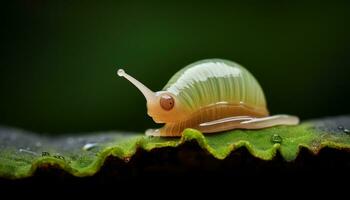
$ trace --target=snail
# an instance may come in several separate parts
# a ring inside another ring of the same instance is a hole
[[[240,65],[231,61],[220,59],[205,59],[191,64],[180,70],[171,78],[162,91],[154,92],[137,80],[128,74],[122,69],[117,70],[118,75],[127,79],[135,86],[139,89],[146,99],[147,103],[148,115],[151,116],[156,123],[164,123],[165,125],[159,129],[150,129],[146,131],[146,135],[157,136],[181,136],[184,129],[189,128],[197,129],[203,133],[212,133],[226,131],[234,129],[260,129],[280,125],[296,125],[300,122],[298,117],[289,115],[279,115],[269,116],[269,112],[267,108],[264,94],[262,89],[257,81],[249,71]]]

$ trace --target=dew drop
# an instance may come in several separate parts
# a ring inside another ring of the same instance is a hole
[[[339,127],[338,125],[338,129],[342,131],[347,134],[350,134],[350,130],[340,125]]]
[[[275,135],[272,135],[271,140],[272,143],[277,144],[275,143],[281,144],[283,139],[282,138],[282,137],[277,134],[273,134]]]
[[[83,150],[88,151],[96,147],[97,145],[98,147],[98,143],[89,143],[85,144],[82,148]]]

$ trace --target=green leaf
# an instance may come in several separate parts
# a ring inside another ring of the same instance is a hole
[[[75,176],[89,176],[95,174],[100,168],[108,156],[115,156],[127,162],[134,155],[139,147],[147,151],[154,149],[166,147],[176,147],[188,141],[196,141],[200,147],[208,152],[214,157],[218,159],[224,159],[232,152],[241,147],[245,147],[253,156],[265,160],[271,160],[275,156],[278,150],[286,161],[293,161],[298,155],[300,148],[305,147],[315,154],[325,147],[334,148],[342,150],[350,150],[350,116],[343,116],[338,117],[305,122],[298,126],[282,126],[259,130],[237,130],[215,134],[204,135],[198,131],[191,129],[186,129],[181,138],[166,138],[150,137],[146,136],[142,133],[112,132],[100,132],[78,135],[76,134],[52,137],[27,132],[16,129],[8,128],[0,128],[0,177],[16,179],[31,176],[38,167],[54,165],[68,172]]]

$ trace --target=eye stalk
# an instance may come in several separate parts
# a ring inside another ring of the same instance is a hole
[[[160,105],[162,108],[163,109],[167,111],[169,111],[174,107],[175,103],[174,98],[172,96],[165,94],[163,94],[160,98]]]
[[[117,72],[118,76],[126,78],[129,81],[136,87],[137,87],[144,96],[145,97],[147,102],[154,102],[156,99],[155,93],[151,90],[148,88],[143,84],[133,77],[126,73],[123,69],[119,69]]]

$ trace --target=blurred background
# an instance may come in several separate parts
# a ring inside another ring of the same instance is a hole
[[[57,134],[61,133],[112,130],[143,131],[156,125],[147,115],[145,100],[138,90],[125,80],[116,76],[116,69],[122,67],[154,91],[161,90],[173,74],[188,64],[201,59],[210,58],[224,58],[240,63],[253,73],[263,87],[271,113],[285,113],[299,115],[303,120],[313,118],[350,113],[349,77],[350,73],[350,5],[349,1],[258,1],[191,1],[181,2],[147,1],[141,2],[125,1],[59,1],[28,0],[19,2],[12,1],[2,6],[0,77],[0,124],[18,127],[42,133]]]

